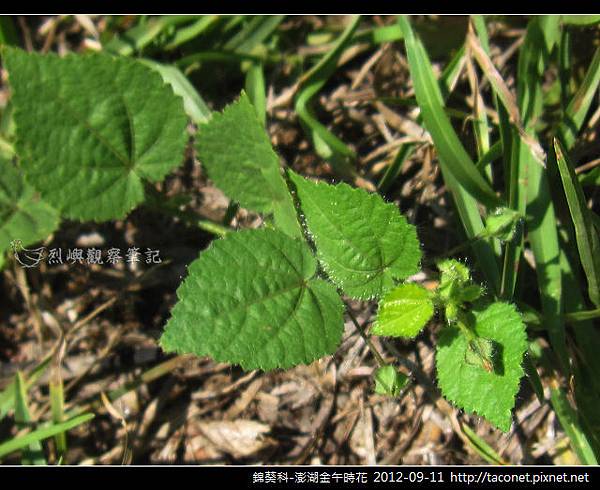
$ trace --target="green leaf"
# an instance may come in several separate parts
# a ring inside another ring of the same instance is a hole
[[[240,364],[243,368],[269,370],[279,367],[284,368],[312,361],[333,352],[340,342],[343,329],[343,305],[334,287],[316,276],[317,264],[307,245],[276,230],[258,229],[228,234],[225,238],[217,240],[190,265],[188,276],[177,292],[179,300],[174,309],[160,342],[165,351],[190,352],[200,356],[209,355],[218,361]]]
[[[17,380],[15,375],[12,382],[10,382],[0,393],[0,422],[15,406],[15,402],[17,387]],[[28,389],[36,383],[45,372],[49,365],[53,355],[49,355],[36,366],[27,374],[26,381],[26,389]]]
[[[0,254],[7,250],[13,240],[20,240],[23,246],[27,246],[45,238],[57,228],[59,221],[58,212],[45,202],[41,200],[32,187],[25,182],[21,173],[13,164],[0,158]]]
[[[508,464],[495,450],[480,437],[467,425],[463,423],[461,426],[463,432],[472,447],[483,459],[492,464],[499,465],[504,465]]]
[[[153,70],[134,60],[113,57],[103,54],[71,55],[61,58],[53,54],[43,55],[6,47],[2,52],[4,65],[9,74],[17,136],[16,147],[26,178],[42,195],[45,200],[69,218],[99,221],[122,217],[144,199],[143,180],[160,181],[169,171],[182,162],[187,139],[186,129],[187,121],[181,101]]]
[[[291,235],[300,236],[300,228],[297,221],[295,209],[285,181],[282,176],[278,157],[273,150],[268,136],[256,113],[247,95],[243,91],[239,100],[226,107],[222,113],[214,113],[209,122],[200,126],[197,143],[200,160],[212,181],[231,198],[240,203],[243,207],[263,213],[274,213],[277,225],[284,231]]]
[[[527,341],[524,324],[514,306],[506,303],[494,303],[482,310],[474,312],[475,319],[474,330],[476,335],[495,342],[498,348],[495,370],[489,371],[466,362],[465,357],[469,348],[469,340],[455,325],[443,328],[438,342],[436,360],[439,385],[444,396],[460,407],[470,412],[476,412],[504,431],[509,431],[511,423],[511,414],[523,372],[522,363],[524,354],[527,349]]]
[[[388,293],[380,303],[377,317],[372,330],[373,335],[414,338],[431,318],[434,312],[434,307],[428,291],[420,285],[408,283],[400,285]]]
[[[596,167],[588,172],[583,173],[578,175],[578,179],[580,184],[585,187],[594,187],[592,186],[600,187],[600,167]]]
[[[516,227],[520,218],[519,212],[507,207],[501,207],[490,213],[486,219],[486,231],[488,235],[498,238],[502,241],[511,241],[515,235]]]
[[[308,229],[315,242],[319,259],[332,281],[351,297],[364,299],[380,296],[395,285],[394,279],[402,280],[418,271],[421,253],[415,227],[409,224],[395,205],[386,202],[377,194],[371,194],[361,189],[355,189],[344,183],[333,186],[322,182],[314,183],[290,171],[290,178],[296,186],[302,212],[305,216]]]
[[[441,273],[440,283],[438,287],[438,295],[447,306],[446,313],[447,319],[451,320],[455,316],[448,313],[448,305],[452,311],[465,302],[472,302],[479,298],[483,291],[481,287],[471,281],[471,274],[469,268],[459,261],[452,259],[446,259],[439,262],[437,266]]]
[[[346,27],[333,46],[301,79],[301,83],[295,99],[295,110],[306,132],[311,139],[319,156],[331,164],[335,171],[340,175],[347,178],[356,177],[356,171],[353,165],[356,158],[355,152],[320,122],[313,112],[311,106],[314,99],[337,69],[340,58],[351,42],[360,21],[360,16],[353,16]]]
[[[441,163],[457,179],[471,195],[484,204],[491,206],[499,205],[500,201],[489,184],[478,171],[454,130],[444,110],[443,98],[441,93],[428,57],[422,42],[415,35],[407,19],[399,16],[398,22],[404,34],[406,50],[416,97],[420,108],[423,120],[434,142]]]
[[[394,366],[387,365],[377,369],[374,376],[376,384],[375,389],[375,393],[394,397],[399,395],[404,387],[408,384],[409,378],[405,375],[397,370]]]

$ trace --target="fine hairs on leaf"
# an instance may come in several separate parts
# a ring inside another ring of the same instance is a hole
[[[417,284],[401,284],[386,295],[380,303],[376,320],[372,330],[373,335],[413,338],[419,333],[431,318],[434,312],[434,306],[429,292],[423,287]]]
[[[134,60],[96,53],[83,56],[28,53],[20,49],[4,47],[2,51],[2,60],[9,76],[16,129],[16,149],[26,178],[48,203],[60,211],[63,216],[75,219],[101,221],[122,217],[144,200],[143,181],[157,182],[183,161],[187,137],[186,130],[187,120],[181,100],[154,70]]]
[[[291,180],[295,186],[302,211],[305,217],[308,230],[315,243],[318,257],[330,279],[350,297],[360,299],[379,297],[395,285],[395,280],[402,280],[418,271],[421,257],[421,252],[415,229],[400,213],[395,205],[387,203],[377,194],[371,194],[361,189],[355,189],[346,184],[330,185],[323,182],[314,183],[290,171]]]
[[[258,229],[228,234],[225,238],[217,240],[190,265],[187,277],[177,292],[179,300],[173,310],[160,342],[166,351],[190,352],[200,356],[209,355],[219,361],[239,364],[246,370],[257,369],[267,370],[290,367],[302,363],[307,363],[334,352],[340,342],[343,329],[343,304],[334,287],[316,276],[317,264],[306,244],[276,230]]]
[[[493,341],[498,352],[494,354],[496,365],[493,370],[484,369],[481,365],[469,361],[473,356],[469,349],[470,339],[463,335],[457,326],[451,325],[443,328],[438,339],[436,361],[438,384],[444,396],[460,407],[484,417],[503,431],[508,431],[511,425],[512,411],[523,373],[522,363],[524,354],[527,349],[527,339],[524,325],[519,314],[513,305],[498,302],[473,312],[474,318],[473,332],[477,337]]]
[[[178,290],[178,299],[160,342],[165,351],[188,352],[240,365],[245,369],[271,370],[310,362],[335,351],[342,337],[343,305],[334,284],[348,297],[359,299],[381,298],[372,335],[414,338],[434,315],[434,303],[444,311],[449,324],[441,333],[437,359],[439,384],[446,397],[464,409],[479,413],[504,430],[509,428],[512,407],[522,373],[521,363],[526,345],[523,324],[513,307],[499,302],[476,314],[472,327],[464,326],[465,304],[479,299],[484,289],[472,282],[469,267],[451,258],[437,263],[442,277],[437,291],[430,292],[416,283],[396,284],[419,270],[421,251],[415,228],[395,207],[378,196],[342,183],[337,185],[310,181],[288,169],[289,189],[296,193],[296,205],[280,172],[279,161],[248,97],[243,92],[240,98],[200,127],[197,146],[202,161],[213,181],[244,206],[275,216],[275,229],[248,230],[230,234],[212,243],[189,268],[188,276]],[[407,377],[380,359],[380,367],[375,374],[375,392],[396,397],[407,383]],[[303,217],[306,235],[315,245],[316,258],[299,231],[297,213]],[[317,259],[331,282],[318,277]]]

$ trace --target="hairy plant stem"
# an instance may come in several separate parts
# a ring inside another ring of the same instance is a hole
[[[370,338],[367,334],[364,329],[364,325],[360,325],[358,321],[352,312],[349,306],[346,303],[348,316],[349,316],[356,328],[359,333],[365,342],[378,363],[379,367],[383,367],[388,365],[373,343]]]

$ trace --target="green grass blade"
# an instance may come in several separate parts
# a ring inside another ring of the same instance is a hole
[[[68,431],[77,426],[87,422],[94,418],[94,414],[89,413],[77,416],[62,423],[41,428],[19,437],[12,439],[0,444],[0,458],[35,443],[52,437],[62,432]]]
[[[275,30],[284,19],[285,15],[275,15],[273,16],[255,16],[237,33],[224,45],[224,49],[234,51],[238,53],[251,53],[253,49],[267,39]]]
[[[383,26],[365,30],[366,31],[357,32],[353,38],[353,43],[366,43],[374,45],[402,40],[403,35],[401,30],[397,24],[393,24],[391,25]]]
[[[10,410],[14,409],[16,386],[16,378],[0,393],[0,421],[5,417]],[[27,375],[26,382],[26,388],[28,389],[36,383],[44,373],[49,365],[53,355],[49,355],[43,360]]]
[[[50,405],[53,424],[57,425],[64,421],[64,386],[59,372],[50,378],[52,378],[49,384]],[[67,440],[65,431],[54,436],[57,454],[57,459],[62,459],[67,451]]]
[[[464,59],[465,49],[463,45],[456,53],[444,69],[439,80],[440,91],[445,102],[455,86],[464,65]],[[407,143],[402,145],[398,150],[393,162],[388,168],[379,182],[377,188],[379,192],[385,193],[390,187],[400,174],[403,163],[407,160],[415,149],[416,145],[411,143]],[[420,114],[417,118],[418,125],[422,122],[422,117]],[[399,29],[399,27],[396,23],[395,27]]]
[[[526,206],[526,196],[521,183],[524,176],[518,174],[524,170],[519,164],[519,147],[513,145],[513,141],[519,138],[518,132],[511,123],[507,110],[499,100],[499,96],[495,87],[492,83],[494,105],[498,113],[500,140],[490,148],[490,157],[495,157],[495,151],[500,150],[504,158],[504,171],[506,186],[506,194],[509,207],[524,215]],[[523,250],[523,234],[521,236],[505,244],[502,264],[501,283],[499,293],[501,297],[512,300],[514,293],[521,258]],[[490,52],[489,39],[484,16],[476,15],[471,17],[472,23],[482,49],[489,58]],[[479,169],[486,163],[486,155],[476,164]],[[502,145],[498,150],[496,144]]]
[[[2,15],[0,18],[0,45],[7,45],[18,46],[20,42],[17,32],[12,19],[8,16]]]
[[[560,85],[561,89],[561,106],[565,110],[571,97],[572,93],[571,86],[571,73],[574,60],[572,56],[572,40],[571,31],[567,29],[563,29],[561,33],[561,37],[559,45],[558,64]]]
[[[445,183],[451,192],[468,239],[481,236],[485,228],[479,212],[477,200],[467,189],[464,181],[455,176],[448,165],[444,163],[445,152],[438,148],[441,169]],[[424,97],[428,103],[433,103],[433,109],[443,112],[440,92],[431,83],[432,79],[435,82],[431,68],[423,47],[419,48],[411,28],[407,20],[401,18],[400,22],[405,34],[406,46],[409,57],[409,63],[417,97],[419,99],[419,93],[426,92]],[[486,239],[474,241],[472,246],[477,257],[480,267],[484,274],[490,289],[493,293],[498,293],[500,284],[500,276],[495,254],[490,241]],[[464,165],[462,161],[459,166],[466,172],[470,174],[476,174],[487,185],[473,163],[467,155],[467,163],[470,167]],[[458,154],[467,153],[458,141],[458,146],[463,150],[458,150]],[[450,126],[451,135],[457,139],[455,132]],[[419,57],[425,57],[425,68]],[[427,118],[424,110],[423,117],[427,126]],[[490,187],[489,192],[493,195],[494,199],[498,201]],[[451,158],[457,156],[452,152]],[[428,81],[423,84],[421,79]],[[423,104],[420,101],[420,105],[423,110]],[[428,129],[432,131],[429,124]]]
[[[563,305],[562,272],[560,262],[560,249],[556,225],[557,221],[546,171],[539,163],[522,139],[514,139],[513,150],[518,157],[516,163],[520,182],[526,183],[526,207],[528,236],[535,261],[541,302],[551,343],[564,371],[569,372],[569,357],[566,350],[566,334],[562,319]],[[534,126],[541,115],[543,106],[541,82],[544,74],[546,53],[548,49],[544,31],[555,32],[550,23],[558,21],[551,17],[535,17],[529,22],[526,37],[519,56],[517,85],[519,110],[525,130],[531,138],[536,138]]]
[[[218,16],[214,15],[203,15],[195,22],[188,26],[185,26],[177,30],[173,38],[164,48],[167,51],[175,49],[181,45],[190,41],[201,35],[209,30],[220,20]]]
[[[576,321],[590,320],[600,318],[600,308],[590,310],[565,313],[565,319],[569,321]]]
[[[246,74],[245,89],[257,113],[259,120],[263,126],[266,124],[266,94],[264,74],[263,65],[260,63],[253,63],[248,70]]]
[[[124,56],[130,56],[141,50],[159,36],[165,27],[164,21],[159,18],[150,20],[146,23],[139,23],[122,34],[114,37],[104,46],[104,49],[112,53]]]
[[[600,307],[600,238],[593,225],[586,203],[585,195],[578,181],[573,167],[568,158],[567,154],[559,140],[554,138],[554,146],[558,167],[574,227],[579,256],[588,284],[588,294],[590,299],[595,306]]]
[[[174,93],[182,97],[185,111],[195,124],[206,123],[210,119],[211,112],[204,100],[189,81],[185,75],[175,66],[171,65],[162,64],[149,59],[141,59],[143,63],[160,73],[164,81],[172,87]]]
[[[600,15],[561,15],[560,20],[562,24],[580,26],[588,26],[600,23]]]
[[[598,461],[595,455],[591,445],[586,435],[582,430],[579,422],[577,413],[571,406],[562,390],[558,389],[552,389],[551,394],[551,403],[562,426],[569,438],[573,449],[577,455],[582,464],[591,465],[597,465]]]
[[[569,151],[575,142],[576,137],[581,127],[595,95],[600,83],[600,48],[597,48],[581,85],[576,92],[569,103],[557,132],[564,147]]]
[[[15,422],[18,429],[21,430],[29,427],[31,423],[31,419],[27,394],[27,386],[22,374],[18,371],[15,378]],[[27,465],[42,465],[46,464],[40,441],[35,441],[24,449],[21,460],[22,464]]]
[[[319,156],[331,163],[335,171],[344,177],[351,178],[355,176],[356,172],[352,164],[356,157],[354,151],[350,148],[318,121],[311,110],[311,102],[337,68],[337,63],[340,57],[352,39],[360,21],[360,16],[355,16],[338,39],[332,49],[312,68],[302,77],[301,84],[295,100],[295,109],[302,124],[313,143]]]
[[[497,465],[503,465],[507,464],[499,454],[488,444],[481,438],[466,424],[461,424],[461,429],[471,444],[473,448],[483,459],[489,463]]]
[[[476,168],[474,163],[463,146],[444,111],[444,103],[428,57],[424,47],[420,41],[415,35],[407,19],[400,17],[398,21],[404,33],[407,54],[416,97],[420,107],[424,123],[432,137],[437,150],[441,166],[446,168],[475,199],[489,207],[495,207],[501,205],[501,201],[488,183]]]

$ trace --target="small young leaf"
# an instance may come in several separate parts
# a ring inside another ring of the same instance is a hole
[[[379,194],[370,194],[361,189],[355,189],[346,184],[330,185],[323,182],[314,183],[290,171],[291,179],[296,186],[299,200],[309,230],[315,241],[318,257],[332,281],[351,297],[361,299],[380,296],[395,285],[394,279],[401,280],[417,272],[421,255],[415,227],[409,224],[393,204],[385,203]]]
[[[190,352],[200,356],[210,355],[218,361],[239,364],[246,370],[284,368],[312,361],[333,352],[340,342],[343,329],[343,304],[334,287],[316,276],[317,264],[307,245],[276,230],[259,229],[236,232],[216,241],[190,265],[188,276],[177,291],[178,299],[160,342],[165,351]]]
[[[61,58],[53,54],[42,55],[6,47],[2,52],[3,63],[9,74],[17,136],[16,147],[27,180],[40,192],[45,200],[69,218],[99,221],[122,217],[144,199],[143,178],[153,182],[159,181],[173,168],[182,162],[187,138],[186,130],[187,120],[181,101],[162,80],[159,74],[135,60],[113,57],[103,54],[71,55]]]
[[[296,237],[301,233],[292,199],[282,175],[278,157],[273,150],[268,136],[256,113],[247,95],[243,91],[239,100],[226,107],[222,113],[214,113],[209,122],[200,126],[197,143],[197,148],[202,165],[206,168],[208,175],[225,194],[245,207],[263,213],[274,213],[277,225],[285,232]]]
[[[485,228],[488,236],[495,237],[503,241],[511,241],[515,234],[516,226],[520,218],[518,211],[505,207],[501,207],[490,213],[486,219],[486,226]]]
[[[472,283],[468,267],[460,262],[453,259],[446,259],[437,264],[438,269],[442,272],[440,282],[438,289],[438,295],[442,299],[446,306],[446,316],[448,320],[452,320],[455,316],[454,311],[465,302],[472,302],[479,298],[483,291],[481,286]]]
[[[441,261],[436,265],[442,274],[440,282],[440,286],[456,282],[463,284],[470,282],[471,278],[469,269],[465,264],[453,259],[446,259]]]
[[[371,332],[375,335],[412,338],[416,336],[431,318],[434,312],[433,303],[427,290],[420,285],[407,283],[400,285],[385,295],[380,303],[377,317]]]
[[[398,396],[403,388],[405,387],[408,382],[409,378],[405,375],[397,370],[394,366],[387,365],[377,369],[374,376],[376,384],[374,393],[391,396]]]
[[[27,246],[45,238],[57,228],[59,220],[58,213],[49,205],[40,199],[32,188],[24,180],[19,170],[11,163],[0,158],[0,254],[7,250],[13,240],[20,240],[22,246]]]
[[[475,312],[475,322],[474,329],[477,336],[494,342],[497,350],[494,354],[495,365],[492,371],[482,369],[481,365],[472,365],[465,361],[469,347],[469,341],[456,326],[447,326],[442,330],[437,347],[436,361],[439,385],[445,397],[467,411],[476,413],[484,417],[503,431],[509,431],[511,423],[511,413],[523,374],[522,362],[524,353],[527,349],[527,339],[524,325],[518,313],[513,305],[498,302],[490,305],[485,309]]]

